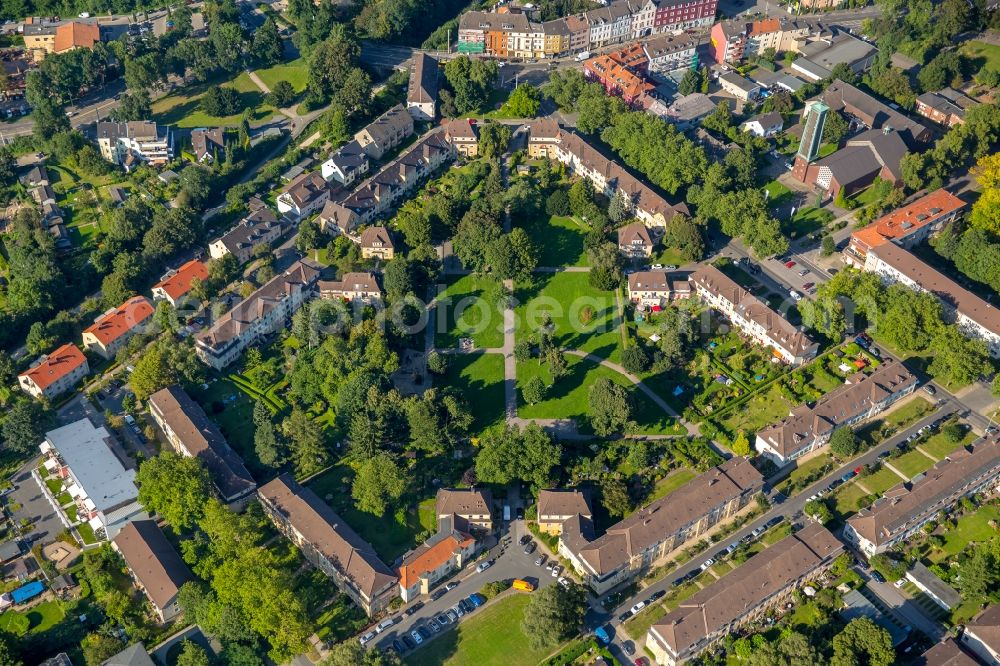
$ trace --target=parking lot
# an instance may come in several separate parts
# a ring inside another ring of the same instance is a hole
[[[41,456],[33,459],[12,476],[12,481],[15,488],[7,497],[7,507],[17,507],[17,510],[11,512],[15,525],[26,519],[34,528],[23,535],[24,543],[29,546],[35,542],[44,544],[52,542],[68,525],[64,523],[61,515],[49,501],[32,475],[32,471],[41,463]]]

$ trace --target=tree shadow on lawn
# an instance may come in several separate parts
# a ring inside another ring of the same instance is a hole
[[[583,230],[576,232],[571,229],[542,218],[522,226],[535,238],[543,240],[538,260],[540,266],[570,266],[575,265],[585,257]],[[557,218],[561,220],[570,218]]]
[[[228,120],[235,124],[239,122],[242,114],[242,109],[252,109],[251,121],[260,121],[271,115],[271,110],[262,108],[264,104],[264,95],[259,91],[238,91],[240,100],[241,111],[230,116],[219,117],[210,115],[201,107],[201,99],[211,86],[206,84],[194,90],[187,91],[182,95],[185,100],[160,112],[154,114],[157,121],[166,124],[177,124],[196,113],[208,120],[214,120],[220,123]]]
[[[451,625],[455,627],[446,631],[404,658],[403,663],[407,666],[441,666],[458,653],[459,632],[462,626]],[[389,639],[393,638],[394,634],[390,634]],[[394,636],[401,638],[401,633]]]

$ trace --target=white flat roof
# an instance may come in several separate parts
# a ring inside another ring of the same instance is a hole
[[[104,427],[96,428],[86,418],[48,432],[45,439],[60,455],[78,483],[98,510],[103,512],[137,499],[138,491],[134,481],[135,471],[126,469],[110,449],[108,441],[112,438]]]

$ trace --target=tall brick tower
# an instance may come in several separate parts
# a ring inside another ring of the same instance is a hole
[[[808,166],[817,158],[822,142],[822,137],[826,119],[830,109],[824,102],[817,100],[808,103],[804,112],[804,126],[800,143],[794,162],[792,173],[797,180],[808,184]]]

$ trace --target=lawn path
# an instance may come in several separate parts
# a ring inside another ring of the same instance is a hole
[[[910,479],[898,469],[892,465],[888,460],[884,464],[885,467],[894,473],[898,476],[904,481],[909,481]]]
[[[270,93],[271,91],[267,85],[263,81],[256,73],[255,71],[248,71],[248,75],[251,80],[265,95]]]

